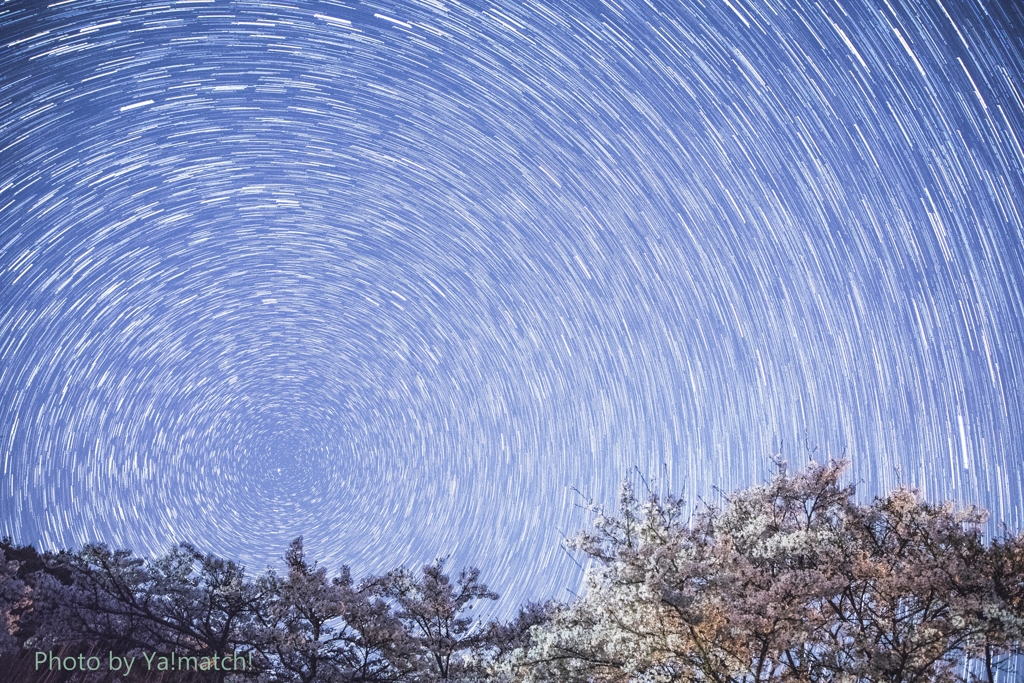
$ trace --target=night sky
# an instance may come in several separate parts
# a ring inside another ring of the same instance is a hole
[[[982,504],[1013,530],[1024,524],[1024,300],[1024,5],[1010,1],[696,0],[599,2],[242,0],[6,0],[0,10],[0,534],[55,549],[97,540],[149,555],[183,540],[261,571],[301,533],[311,557],[362,575],[451,554],[451,566],[478,565],[508,611],[529,597],[570,598],[581,572],[559,543],[587,523],[586,500],[612,501],[622,477],[646,478],[696,503],[765,479],[777,453],[794,465],[846,455],[864,497],[908,483],[932,499]]]

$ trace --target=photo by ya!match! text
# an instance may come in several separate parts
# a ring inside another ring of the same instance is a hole
[[[232,671],[252,671],[252,654],[235,652],[230,654],[203,656],[184,656],[174,653],[144,652],[136,656],[116,655],[112,652],[108,652],[106,657],[95,655],[60,656],[48,651],[35,651],[35,671],[94,672],[99,671],[120,672],[124,677],[142,671],[201,671],[217,672]]]

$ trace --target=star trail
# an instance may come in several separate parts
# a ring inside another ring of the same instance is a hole
[[[1024,338],[1024,10],[1018,3],[936,0],[514,2],[235,0],[6,0],[0,7],[0,534],[53,549],[97,541],[151,555],[182,539],[260,570],[301,533],[313,558],[363,574],[451,554],[453,565],[476,564],[508,610],[529,597],[569,597],[581,573],[558,543],[586,523],[582,497],[611,502],[621,479],[639,472],[695,502],[764,479],[777,452],[794,464],[846,454],[863,496],[909,483],[929,497],[983,505],[1011,528],[1022,527]]]

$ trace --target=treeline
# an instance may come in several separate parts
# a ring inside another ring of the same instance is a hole
[[[465,680],[483,672],[482,661],[496,659],[527,643],[529,625],[542,622],[549,609],[531,604],[511,624],[479,624],[469,616],[476,602],[498,598],[479,578],[478,569],[462,570],[456,578],[447,573],[441,559],[415,572],[403,568],[355,583],[346,566],[335,577],[305,556],[301,537],[285,553],[286,574],[271,570],[250,579],[240,565],[181,544],[155,560],[144,560],[125,550],[113,551],[103,545],[88,545],[76,552],[38,553],[33,547],[16,547],[7,539],[1,545],[6,561],[0,574],[2,610],[8,626],[0,666],[10,680],[44,682],[130,680],[167,681],[272,681],[378,683],[406,681]]]
[[[0,566],[0,668],[7,680],[48,682],[112,680],[340,683],[421,683],[439,681],[561,682],[870,683],[968,683],[1018,680],[1015,664],[1024,646],[1024,534],[1006,532],[995,540],[983,537],[984,511],[928,502],[904,488],[866,504],[855,502],[853,486],[840,483],[844,463],[829,463],[790,475],[783,464],[769,483],[734,493],[721,504],[689,509],[673,496],[638,496],[625,485],[616,514],[594,507],[594,526],[568,543],[591,560],[584,595],[570,603],[530,603],[512,621],[483,623],[472,615],[479,602],[496,599],[474,567],[451,575],[441,559],[414,571],[403,568],[356,582],[345,567],[336,577],[306,558],[300,538],[285,553],[285,570],[248,577],[241,566],[182,544],[153,561],[94,545],[74,552],[42,553],[4,541]]]

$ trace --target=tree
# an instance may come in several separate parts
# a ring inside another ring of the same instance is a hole
[[[792,477],[783,465],[768,484],[738,492],[720,507],[710,506],[685,519],[681,501],[672,497],[637,500],[629,486],[624,487],[617,517],[597,511],[594,530],[578,536],[571,544],[597,561],[587,578],[588,593],[581,600],[556,612],[550,624],[534,629],[533,643],[512,656],[513,665],[528,679],[570,681],[711,681],[729,683],[772,681],[913,683],[971,680],[980,668],[991,681],[998,656],[1020,651],[1020,604],[1024,559],[1016,540],[985,546],[980,529],[985,516],[977,509],[928,504],[913,492],[902,488],[867,505],[855,503],[855,487],[840,485],[845,462],[815,465]],[[965,671],[964,662],[981,663]]]
[[[375,585],[378,593],[393,601],[397,608],[396,615],[405,626],[407,632],[419,651],[416,658],[419,680],[454,680],[467,673],[468,666],[458,656],[486,644],[486,631],[478,627],[467,614],[479,599],[497,600],[498,596],[479,580],[479,570],[475,568],[463,569],[454,584],[444,570],[445,559],[438,559],[434,563],[423,566],[419,577],[405,568],[395,570],[376,580]]]
[[[489,623],[482,637],[483,646],[488,651],[489,659],[502,660],[516,650],[530,646],[532,628],[547,624],[560,608],[561,604],[553,600],[531,601],[520,608],[516,617],[508,623],[493,621]]]
[[[1006,660],[1008,655],[1020,652],[1024,638],[1024,531],[1008,535],[994,543],[991,549],[991,572],[994,591],[997,597],[996,605],[983,605],[980,616],[986,624],[984,643],[980,653],[984,666],[984,681],[994,681],[996,672]]]
[[[252,628],[264,600],[256,585],[246,579],[243,568],[230,561],[201,553],[188,544],[180,544],[151,562],[134,556],[127,550],[112,551],[103,545],[87,545],[77,552],[44,556],[45,567],[32,575],[38,627],[25,646],[32,648],[71,648],[79,651],[125,653],[167,653],[213,659],[247,647],[246,632]],[[204,675],[204,680],[224,681],[229,674],[218,667]]]
[[[1002,609],[992,581],[990,550],[982,542],[980,527],[985,513],[973,508],[958,510],[948,503],[938,506],[926,503],[909,490],[900,489],[868,506],[851,506],[848,515],[850,551],[837,571],[844,580],[842,588],[828,599],[834,613],[832,629],[836,645],[824,665],[838,672],[851,672],[861,680],[902,682],[962,680],[959,671],[965,659],[972,658],[993,629],[988,617]]]
[[[104,545],[87,545],[76,553],[64,553],[46,558],[48,565],[58,567],[70,576],[70,581],[60,581],[53,572],[39,571],[34,579],[40,626],[28,645],[37,648],[60,645],[95,646],[116,652],[161,647],[172,636],[156,616],[158,597],[152,589],[153,583],[142,558],[133,557],[128,550],[111,551]]]
[[[400,679],[408,667],[404,662],[408,645],[401,623],[391,615],[387,603],[374,597],[371,588],[354,586],[348,568],[343,566],[340,576],[328,580],[326,569],[306,562],[301,536],[293,541],[285,557],[288,570],[287,578],[279,578],[271,571],[261,581],[272,597],[257,640],[261,649],[275,665],[274,680],[299,681],[303,683],[338,682],[353,683],[394,681]]]
[[[5,655],[9,656],[17,651],[20,644],[16,636],[19,630],[19,625],[23,612],[31,605],[31,588],[17,576],[21,563],[14,561],[7,561],[0,547],[0,656]]]

